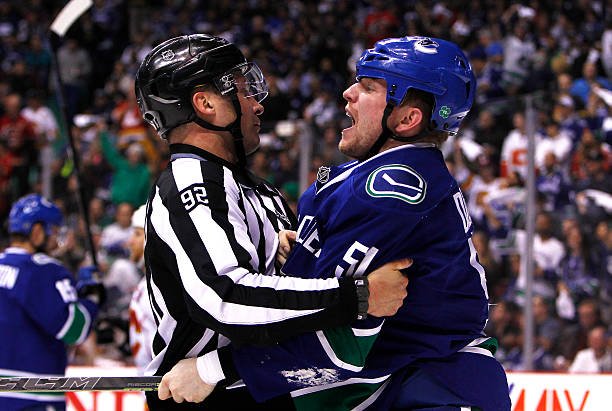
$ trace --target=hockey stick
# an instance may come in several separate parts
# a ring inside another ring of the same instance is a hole
[[[156,391],[161,381],[161,376],[134,376],[132,377],[4,377],[0,378],[0,392],[61,392],[84,391]]]
[[[85,201],[85,191],[81,179],[79,155],[71,129],[72,125],[72,119],[68,118],[68,111],[64,94],[64,89],[59,70],[59,65],[57,54],[61,41],[65,34],[75,21],[93,5],[93,0],[71,0],[59,13],[50,26],[49,38],[51,57],[58,102],[60,110],[60,120],[68,138],[73,165],[78,188],[77,193],[79,207],[85,223],[85,231],[88,248],[91,253],[92,264],[98,268],[96,252],[91,231],[87,204]]]

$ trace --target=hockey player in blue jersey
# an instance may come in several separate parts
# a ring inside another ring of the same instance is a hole
[[[2,342],[0,352],[0,376],[64,375],[67,364],[66,345],[79,344],[88,336],[98,311],[102,288],[92,277],[92,268],[87,267],[80,271],[80,280],[76,285],[73,277],[60,262],[45,254],[55,243],[56,233],[62,221],[61,212],[54,204],[37,194],[31,194],[20,199],[12,206],[8,221],[8,228],[10,235],[10,246],[0,254],[0,333]],[[0,396],[0,410],[57,411],[66,409],[64,393],[20,393],[2,392]]]
[[[439,145],[451,134],[456,133],[473,103],[476,84],[469,62],[458,46],[444,40],[422,37],[383,39],[364,52],[357,64],[357,81],[344,92],[346,111],[353,124],[342,132],[339,150],[357,160],[338,167],[320,169],[317,181],[302,196],[298,204],[299,226],[294,247],[283,267],[283,272],[292,276],[362,276],[369,267],[408,256],[415,262],[409,270],[408,296],[397,314],[384,320],[372,318],[349,327],[330,329],[293,338],[273,347],[229,346],[209,355],[198,370],[202,381],[230,383],[241,377],[256,399],[261,400],[290,391],[299,410],[468,410],[505,411],[511,409],[505,372],[493,356],[497,343],[482,333],[489,312],[484,268],[479,264],[471,238],[473,226],[461,191],[446,167]]]

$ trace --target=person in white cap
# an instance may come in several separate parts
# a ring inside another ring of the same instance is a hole
[[[144,369],[152,359],[152,339],[156,331],[156,325],[152,314],[147,289],[146,278],[144,274],[132,296],[129,308],[129,338],[134,364],[138,369],[139,375],[143,373]],[[144,254],[146,205],[141,205],[133,214],[131,221],[133,231],[129,241],[130,258],[137,266],[140,271],[144,273]]]

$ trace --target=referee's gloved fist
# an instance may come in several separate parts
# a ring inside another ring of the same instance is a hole
[[[394,315],[402,305],[404,299],[407,295],[408,277],[400,270],[404,270],[411,266],[413,262],[411,259],[407,258],[385,264],[373,271],[367,276],[369,285],[368,314],[377,317],[381,317]]]
[[[210,395],[215,387],[215,385],[205,383],[200,377],[197,369],[196,358],[188,358],[180,361],[167,373],[163,376],[160,384],[158,388],[158,396],[162,401],[171,398],[176,402],[181,403],[184,401],[197,403],[201,402]]]

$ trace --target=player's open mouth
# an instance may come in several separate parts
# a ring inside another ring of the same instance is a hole
[[[352,125],[355,125],[355,120],[351,114],[350,114],[348,110],[345,111],[346,116],[347,116],[351,119]]]
[[[348,127],[342,130],[341,132],[344,137],[344,133],[349,130],[355,126],[355,120],[351,114],[350,114],[348,110],[345,110],[345,114],[351,119],[351,123],[350,127]]]

